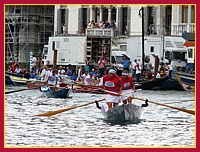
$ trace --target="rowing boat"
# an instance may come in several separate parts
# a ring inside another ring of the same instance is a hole
[[[71,89],[69,88],[59,88],[59,90],[55,90],[55,91],[50,89],[50,87],[46,86],[42,86],[40,89],[41,93],[42,91],[42,96],[45,96],[49,98],[68,98],[71,91]]]
[[[47,82],[35,81],[31,82],[28,82],[27,84],[27,88],[31,88],[29,89],[34,88],[38,88],[38,89],[43,86],[47,85]]]
[[[75,93],[90,93],[99,94],[103,94],[106,92],[102,91],[102,87],[100,86],[82,86],[84,87],[78,86],[74,86],[72,92]]]
[[[12,79],[13,84],[22,85],[27,85],[27,83],[29,83],[33,81],[38,81],[36,79],[30,78],[29,79],[22,77],[11,75],[6,75],[8,74],[4,75],[7,77],[6,80],[8,80],[8,76],[10,79],[11,81]],[[9,81],[6,81],[6,84],[10,82]]]
[[[140,106],[133,104],[125,104],[118,106],[116,106],[111,109],[107,111],[104,110],[106,109],[102,106],[101,108],[98,103],[97,101],[96,104],[97,108],[101,109],[101,111],[103,115],[105,120],[109,122],[116,122],[122,124],[120,123],[131,122],[139,122],[142,113],[143,107],[147,107],[148,105],[148,101],[146,101],[146,103],[141,106]]]

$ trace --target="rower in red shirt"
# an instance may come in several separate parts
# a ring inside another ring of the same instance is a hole
[[[136,89],[135,91],[134,79],[132,77],[128,76],[128,71],[124,70],[125,71],[122,71],[121,81],[122,85],[122,92],[121,99],[125,105],[126,103],[127,105],[127,100],[129,104],[130,103],[132,102],[133,90],[135,93]]]
[[[105,99],[107,103],[108,107],[108,110],[112,109],[114,106],[118,105],[120,97],[121,92],[122,90],[120,77],[116,75],[116,71],[114,69],[110,69],[108,73],[108,74],[103,77],[103,84],[104,90],[110,91],[108,92],[104,91],[106,92],[106,96]],[[113,95],[112,93],[113,91]]]

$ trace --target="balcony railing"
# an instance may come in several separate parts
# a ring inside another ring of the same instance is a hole
[[[191,33],[195,33],[195,23],[189,23],[191,24],[185,23],[180,23],[177,25],[171,25],[167,26],[159,25],[153,25],[155,24],[150,25],[150,27],[144,31],[145,33],[143,34],[148,35],[167,35],[178,36],[182,36],[182,33],[186,32]],[[128,31],[129,32],[125,35],[120,33],[119,29],[115,28],[116,29],[110,28],[87,28],[83,31],[77,31],[76,34],[72,34],[75,35],[83,35],[95,37],[107,37],[114,38],[120,36],[128,36],[133,35]],[[54,32],[56,36],[60,36],[73,35],[71,34],[67,34],[67,31],[66,34],[61,33],[61,32],[56,31]]]
[[[152,27],[148,29],[148,34],[153,35],[151,34],[156,35],[167,35],[182,36],[182,33],[186,32],[191,33],[195,33],[195,23],[189,23],[191,24],[185,23],[181,23],[177,25],[166,26],[160,25],[153,25],[149,26]]]
[[[86,28],[86,35],[88,36],[92,36],[107,37],[114,37],[114,30],[111,28],[103,28],[105,29],[99,28]]]

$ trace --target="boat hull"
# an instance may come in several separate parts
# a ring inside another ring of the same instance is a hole
[[[180,72],[181,73],[176,73],[176,78],[180,85],[181,85],[182,89],[186,91],[190,90],[194,90],[195,88],[195,76],[193,74],[189,74]]]
[[[134,104],[124,104],[126,105],[116,106],[110,110],[106,112],[102,112],[105,118],[105,120],[115,122],[119,122],[117,123],[124,122],[136,122],[140,120],[141,115],[142,111],[142,107],[140,106],[138,106]]]
[[[14,84],[10,77],[9,76],[5,76],[5,83],[8,84]]]
[[[49,98],[68,98],[70,93],[71,89],[67,88],[62,88],[62,89],[55,91],[46,92],[42,92],[44,96],[48,97]]]
[[[8,77],[12,80],[13,84],[18,85],[27,85],[27,83],[29,83],[33,81],[35,81],[35,79],[29,78],[29,79],[21,77],[14,76],[12,75],[7,75],[6,73],[5,77]]]
[[[170,78],[168,76],[164,76],[166,77],[162,77],[154,80],[148,80],[141,82],[138,83],[138,87],[136,87],[137,89],[150,90],[151,90],[159,85],[164,82],[168,80]]]
[[[168,79],[168,80],[160,84],[152,89],[153,90],[182,90],[182,88],[178,81],[175,79]]]
[[[23,74],[19,74],[15,73],[5,72],[6,75],[11,76],[19,77],[23,78],[25,76]]]

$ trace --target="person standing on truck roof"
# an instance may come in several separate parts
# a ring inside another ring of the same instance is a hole
[[[102,57],[101,57],[98,62],[99,68],[99,70],[102,77],[104,75],[105,65],[105,59]]]
[[[128,71],[129,74],[129,68],[131,63],[130,59],[127,58],[127,56],[123,56],[122,65],[123,63],[123,69],[127,71]]]

